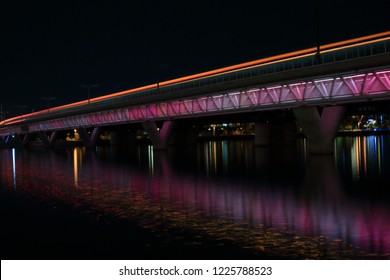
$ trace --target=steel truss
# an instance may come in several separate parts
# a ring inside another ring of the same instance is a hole
[[[139,106],[133,106],[110,110],[38,122],[29,125],[29,132],[33,132],[83,127],[100,126],[114,124],[170,119],[217,114],[227,114],[231,112],[241,112],[279,108],[290,108],[305,104],[318,105],[326,103],[339,104],[361,100],[368,97],[372,100],[384,98],[390,99],[390,69],[369,71],[364,73],[344,75],[336,75],[324,78],[310,79],[299,82],[284,83],[216,93],[203,96],[197,96],[189,98],[165,101]]]

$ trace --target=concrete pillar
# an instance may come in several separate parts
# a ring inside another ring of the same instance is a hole
[[[50,143],[49,138],[46,133],[42,131],[43,132],[40,132],[38,133],[40,138],[42,141],[42,142],[47,148],[50,147]]]
[[[294,114],[303,129],[304,133],[308,140],[309,144],[309,154],[333,154],[334,150],[334,140],[336,135],[344,113],[344,107],[338,106],[324,107],[321,114],[316,106],[312,106],[310,107],[299,107],[293,109]]]
[[[22,141],[22,147],[26,147],[31,138],[31,134],[29,133],[27,133],[23,135],[21,139]]]
[[[91,147],[90,136],[88,134],[87,130],[83,127],[79,128],[78,127],[77,131],[79,134],[80,138],[83,142],[85,146],[89,148]],[[75,139],[78,140],[76,136],[75,134]]]
[[[39,132],[39,135],[41,139],[45,146],[45,147],[49,148],[54,146],[54,143],[57,137],[58,133],[58,132],[55,131],[51,133],[50,137],[48,136],[46,132]]]
[[[89,139],[90,141],[91,146],[94,147],[97,145],[97,142],[100,136],[101,130],[101,128],[99,127],[94,127],[91,134]]]
[[[50,148],[51,147],[53,147],[55,142],[57,138],[59,133],[57,132],[59,131],[53,131],[50,136],[49,141]]]
[[[143,123],[142,122],[143,127],[147,133],[152,143],[154,150],[166,150],[168,145],[168,143],[172,134],[175,123],[174,121],[165,121],[161,129],[158,129],[158,128],[155,122],[148,121]]]
[[[258,146],[267,146],[271,144],[271,137],[270,126],[268,122],[256,122],[255,125],[255,145]]]
[[[78,131],[82,140],[87,148],[92,148],[96,146],[97,140],[100,134],[100,127],[95,127],[92,132],[91,135],[89,135],[86,129],[82,127],[83,128],[79,128]]]

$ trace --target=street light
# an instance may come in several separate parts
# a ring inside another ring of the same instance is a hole
[[[87,89],[88,99],[88,103],[90,103],[90,89],[95,88],[101,86],[98,84],[83,84],[79,86],[86,88]]]

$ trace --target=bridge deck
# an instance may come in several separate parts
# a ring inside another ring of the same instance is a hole
[[[202,96],[208,97],[213,94],[212,100],[216,109],[222,109],[215,101],[219,96],[228,94],[230,102],[237,108],[237,104],[231,98],[235,92],[245,91],[245,99],[251,97],[246,93],[252,89],[259,91],[261,87],[266,88],[285,86],[291,87],[295,82],[302,82],[303,77],[307,88],[308,81],[331,75],[334,85],[336,80],[334,73],[341,74],[355,73],[363,68],[368,69],[390,67],[390,31],[364,37],[321,46],[319,54],[316,47],[248,62],[188,76],[111,94],[65,105],[8,119],[1,123],[0,134],[8,133],[14,125],[38,123],[60,118],[128,107],[140,108],[140,106],[156,106],[165,102],[181,102],[184,107],[183,99],[196,100],[199,106]],[[372,74],[387,87],[389,78],[387,73],[383,76]],[[289,93],[294,101],[303,101],[305,97],[299,98],[294,98],[295,92],[291,89]],[[289,101],[288,98],[275,97],[277,102]],[[349,82],[342,81],[345,87],[351,86]],[[170,114],[163,114],[159,117],[168,116]],[[252,105],[261,105],[257,103],[252,102]],[[149,108],[150,113],[155,109]],[[351,94],[358,94],[351,90]],[[154,117],[158,117],[157,112]]]

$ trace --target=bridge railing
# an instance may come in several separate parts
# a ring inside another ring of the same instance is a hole
[[[298,69],[314,66],[320,64],[328,64],[343,61],[357,59],[364,57],[382,54],[390,52],[390,40],[380,41],[369,44],[355,46],[353,47],[321,52],[319,56],[315,52],[302,56],[292,58],[277,62],[236,70],[229,73],[225,73],[188,81],[180,83],[147,90],[137,93],[123,96],[99,102],[101,104],[121,102],[135,98],[159,94],[173,93],[185,90],[206,87],[212,85],[228,83],[234,81],[243,80],[249,78],[259,77],[270,74]]]
[[[362,45],[344,49],[334,50],[321,52],[319,57],[315,51],[312,54],[285,60],[278,62],[258,66],[247,69],[242,69],[229,73],[225,73],[220,75],[208,77],[175,85],[171,85],[166,87],[160,88],[160,93],[170,93],[176,91],[201,87],[216,84],[240,80],[247,78],[258,77],[269,74],[297,69],[301,68],[314,66],[319,64],[339,62],[345,60],[349,60],[386,53],[390,52],[390,40],[389,40],[372,43],[367,45]]]
[[[321,64],[329,64],[337,62],[357,59],[365,57],[374,56],[390,52],[390,38],[387,38],[375,40],[338,47],[330,47],[327,49],[321,50],[319,56],[314,47],[309,51],[296,55],[292,55],[285,58],[240,68],[228,71],[224,71],[210,75],[161,86],[151,86],[147,89],[131,93],[104,99],[99,99],[99,101],[79,104],[75,104],[64,109],[45,112],[24,120],[31,121],[40,117],[56,117],[60,115],[74,113],[86,110],[98,110],[101,108],[120,106],[123,104],[131,104],[132,101],[143,97],[149,97],[155,95],[160,95],[178,93],[188,90],[199,89],[214,85],[222,85],[236,81],[245,81],[245,79],[251,79],[262,76],[315,66]],[[175,98],[180,98],[180,96],[175,96]]]

